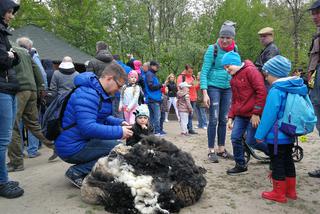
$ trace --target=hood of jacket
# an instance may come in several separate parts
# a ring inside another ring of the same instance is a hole
[[[182,97],[188,94],[188,90],[184,89],[180,89],[177,93],[177,97]]]
[[[101,50],[97,53],[96,58],[97,59],[103,62],[108,63],[112,61],[113,59],[113,58],[109,51],[107,50]]]
[[[69,75],[74,74],[72,73],[76,72],[75,68],[66,69],[60,68],[59,69],[59,70],[62,74]]]
[[[299,94],[303,96],[307,95],[308,91],[307,87],[304,83],[302,78],[296,77],[288,77],[284,78],[281,78],[275,81],[272,85],[272,87],[274,87],[278,88],[278,89],[286,92],[295,94]]]
[[[105,91],[99,81],[95,74],[92,72],[85,72],[80,74],[75,77],[74,82],[75,86],[77,87],[81,86],[90,87],[96,90],[99,95],[103,97],[103,99],[109,99],[111,98]]]
[[[5,14],[9,9],[13,9],[13,14],[16,13],[20,6],[12,0],[1,0],[0,3],[0,15],[1,17],[0,22],[6,27],[8,26],[3,22],[3,18]]]

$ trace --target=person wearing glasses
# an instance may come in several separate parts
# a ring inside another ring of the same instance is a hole
[[[56,154],[64,161],[74,165],[69,168],[65,174],[66,178],[72,183],[80,189],[84,177],[89,173],[96,162],[99,158],[108,155],[111,150],[118,144],[118,139],[126,139],[132,135],[131,126],[122,119],[116,118],[112,115],[112,101],[116,92],[118,92],[125,83],[127,79],[127,75],[120,65],[115,62],[111,62],[104,70],[99,79],[93,72],[85,72],[79,75],[75,78],[74,83],[77,88],[72,94],[67,104],[62,121],[62,127],[65,128],[55,141]]]

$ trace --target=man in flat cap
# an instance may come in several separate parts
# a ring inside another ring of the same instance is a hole
[[[278,48],[274,43],[274,32],[273,28],[269,27],[264,27],[266,28],[261,29],[258,33],[260,39],[260,43],[264,46],[264,49],[263,49],[258,57],[255,62],[256,67],[260,70],[258,71],[262,71],[262,66],[270,59],[275,56],[280,54],[280,52]]]
[[[320,136],[320,74],[319,76],[320,68],[320,0],[316,0],[309,9],[311,13],[313,21],[317,28],[317,34],[313,37],[310,49],[309,56],[308,74],[309,78],[310,97],[314,107],[314,110],[318,120],[316,126]],[[309,172],[309,176],[314,177],[320,178],[320,168],[318,168],[313,171]]]

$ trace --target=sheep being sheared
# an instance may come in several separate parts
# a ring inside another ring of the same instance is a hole
[[[146,137],[133,146],[117,145],[107,157],[100,158],[89,175],[85,178],[81,188],[81,195],[83,200],[88,203],[95,204],[100,204],[105,206],[106,211],[114,213],[140,213],[144,214],[177,212],[182,208],[193,204],[199,200],[206,185],[206,180],[203,175],[207,170],[195,165],[193,158],[187,153],[182,151],[168,141],[154,137]]]

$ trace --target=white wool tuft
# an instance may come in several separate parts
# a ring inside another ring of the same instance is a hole
[[[158,199],[159,193],[154,190],[152,183],[153,179],[152,176],[142,175],[138,176],[133,173],[134,171],[133,167],[117,157],[111,161],[107,162],[107,158],[99,159],[95,167],[99,166],[104,168],[105,172],[110,173],[114,177],[116,181],[125,183],[131,190],[131,193],[134,198],[135,208],[143,214],[149,214],[156,213],[159,211],[162,213],[170,213],[166,210],[162,209],[158,203]],[[123,145],[117,145],[116,151],[121,153],[126,152],[128,147]],[[150,149],[150,153],[154,153],[154,151]],[[121,148],[123,147],[127,147],[127,148]]]

